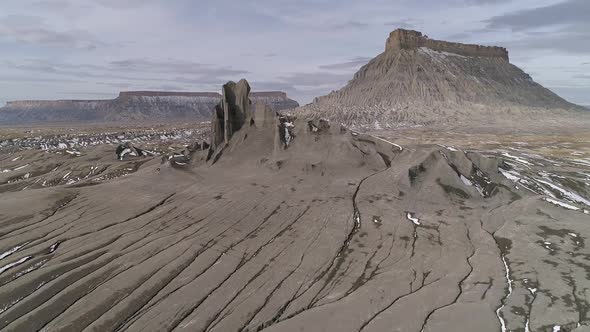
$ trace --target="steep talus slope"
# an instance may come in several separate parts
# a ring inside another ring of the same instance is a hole
[[[77,185],[3,193],[0,207],[0,329],[4,331],[317,331],[497,331],[501,330],[568,331],[590,323],[588,315],[589,251],[584,242],[590,235],[589,215],[552,204],[507,179],[500,171],[504,161],[474,153],[421,145],[402,147],[380,138],[347,130],[339,125],[280,116],[269,110],[252,114],[244,95],[248,89],[247,81],[225,85],[226,97],[212,129],[219,139],[213,148],[215,158],[207,151],[194,151],[183,165],[158,158],[137,158],[144,162],[136,172],[110,180],[89,178]]]
[[[219,93],[197,92],[131,91],[121,92],[117,98],[112,100],[69,100],[47,101],[18,101],[8,102],[5,107],[0,108],[0,124],[8,125],[13,124],[81,123],[131,123],[136,121],[181,120],[193,120],[206,121],[210,119],[214,109],[221,98]],[[298,107],[298,103],[290,98],[283,92],[256,92],[252,94],[253,101],[269,105],[277,111]]]
[[[532,119],[544,115],[560,116],[569,114],[566,110],[581,110],[579,106],[571,104],[533,81],[531,77],[517,67],[509,63],[507,50],[500,48],[442,42],[429,39],[418,32],[402,30],[396,30],[391,34],[385,51],[359,70],[351,81],[342,89],[317,99],[305,109],[319,117],[324,117],[350,125],[360,126],[377,122],[377,126],[396,126],[400,124],[424,124],[491,119],[498,117]]]

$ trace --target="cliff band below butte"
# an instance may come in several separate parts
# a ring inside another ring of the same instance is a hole
[[[519,120],[523,122],[562,119],[571,120],[580,115],[581,107],[570,103],[538,84],[527,74],[509,62],[508,52],[505,48],[463,44],[432,40],[416,31],[406,30],[394,30],[387,39],[385,51],[360,69],[345,87],[326,96],[317,98],[311,105],[302,108],[305,113],[357,127],[371,126],[377,129],[402,125],[459,124],[473,126],[503,121],[510,123]]]
[[[583,242],[590,234],[589,216],[550,203],[508,180],[500,171],[503,160],[431,145],[399,146],[384,139],[357,133],[324,121],[309,121],[278,116],[267,107],[251,109],[247,96],[248,84],[244,82],[226,84],[222,106],[212,122],[214,142],[210,151],[193,151],[181,164],[159,158],[137,157],[140,163],[130,175],[107,180],[92,176],[72,185],[4,192],[0,201],[0,330],[5,331],[361,331],[508,331],[551,331],[558,324],[564,332],[588,323],[589,253]],[[97,147],[90,147],[77,163],[89,163],[108,158]],[[42,152],[27,150],[19,153],[21,163],[32,163],[39,158],[53,158]]]

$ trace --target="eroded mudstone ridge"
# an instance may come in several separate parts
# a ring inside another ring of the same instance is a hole
[[[466,44],[434,40],[429,38],[418,31],[401,29],[392,31],[386,43],[386,50],[416,49],[422,47],[426,47],[436,51],[453,53],[465,56],[488,57],[501,58],[509,62],[509,55],[506,48],[493,46],[485,46],[470,44]]]

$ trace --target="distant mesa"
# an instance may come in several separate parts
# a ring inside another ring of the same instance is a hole
[[[326,118],[355,128],[383,128],[412,125],[453,124],[482,124],[501,121],[514,123],[515,118],[531,123],[549,118],[568,117],[583,108],[568,102],[537,83],[527,74],[509,62],[508,50],[501,47],[464,44],[430,39],[419,31],[398,29],[390,33],[385,46],[385,51],[363,66],[346,86],[325,96],[316,98],[313,103],[297,110],[302,114],[309,114],[317,118]]]
[[[130,123],[139,121],[178,120],[210,121],[216,105],[222,100],[221,94],[213,92],[179,92],[157,91],[122,91],[117,98],[109,100],[34,100],[12,101],[8,102],[5,107],[0,108],[0,124],[9,125],[41,124],[52,123],[81,123],[85,124],[100,123]],[[296,101],[289,98],[286,93],[278,91],[252,92],[249,96],[254,104],[259,103],[268,104],[274,111],[282,111],[300,106]]]
[[[202,97],[221,98],[221,95],[219,93],[211,92],[181,92],[159,91],[124,91],[119,93],[119,98],[134,97],[164,97],[168,96],[179,97]]]

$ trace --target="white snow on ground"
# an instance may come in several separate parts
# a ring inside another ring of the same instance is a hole
[[[506,301],[511,294],[512,294],[513,290],[513,282],[510,278],[510,270],[505,257],[504,255],[501,256],[505,269],[505,275],[508,285],[508,294],[505,299]],[[505,306],[505,304],[503,304],[496,310],[496,314],[501,324],[501,331],[503,332],[507,332],[506,324],[503,318],[500,313],[501,311]]]
[[[21,264],[32,258],[32,256],[26,256],[15,262],[11,263],[8,264],[1,267],[0,268],[0,274],[13,267]]]
[[[535,165],[519,157],[512,155],[509,154],[505,152],[501,154],[504,156],[510,158],[522,164],[528,165],[530,166]]]
[[[22,157],[23,156],[19,156],[14,158],[10,161],[14,161],[12,162],[20,160]]]
[[[69,178],[69,176],[72,172],[71,171],[67,173],[62,177],[62,179],[66,179],[68,176]]]
[[[574,160],[573,161],[573,162],[579,164],[587,166],[590,166],[590,159],[576,159]]]
[[[562,188],[548,181],[538,179],[535,180],[548,186],[560,192],[564,196],[570,199],[575,202],[590,206],[590,201],[579,195]]]
[[[422,225],[421,224],[420,220],[417,218],[415,218],[415,214],[410,212],[407,212],[407,216],[406,214],[407,219],[411,221],[413,223],[418,226]]]
[[[12,170],[15,171],[16,171],[24,168],[28,166],[29,166],[29,164],[25,164],[25,165],[20,166]]]
[[[531,293],[532,294],[534,295],[537,291],[537,288],[528,288],[528,289]]]
[[[556,251],[551,247],[552,243],[550,242],[546,241],[544,242],[544,246],[547,250],[552,251]]]
[[[1,260],[9,256],[15,252],[16,252],[26,245],[28,242],[22,245],[17,246],[1,254],[0,255],[0,260]]]
[[[482,187],[472,182],[472,181],[461,174],[460,177],[463,183],[468,186],[474,186],[478,192],[479,192],[482,197],[485,197],[485,193]]]
[[[561,327],[558,325],[557,325],[553,327],[553,332],[557,332],[561,331]]]
[[[503,175],[505,177],[511,181],[516,182],[520,181],[521,178],[518,176],[521,175],[513,171],[509,171],[502,169],[500,169],[500,171]]]
[[[544,200],[555,205],[560,206],[567,209],[571,210],[578,211],[581,209],[573,205],[559,201],[555,199],[545,197],[545,198],[542,199]]]
[[[118,159],[122,161],[125,155],[126,156],[128,154],[132,156],[137,156],[137,154],[135,152],[128,148],[125,148],[121,153]]]
[[[390,144],[397,147],[401,152],[404,149],[399,145],[384,139],[380,137],[374,136],[370,136],[372,137],[380,140]]]
[[[437,144],[437,145],[450,151],[455,152],[459,151],[459,150],[455,148],[450,146],[446,146],[441,144]]]
[[[60,242],[57,242],[51,246],[50,249],[49,253],[53,253],[57,248],[59,246]]]
[[[533,182],[535,182],[536,187],[542,191],[540,192],[535,192],[538,194],[542,194],[555,199],[557,198],[555,194],[544,187],[544,186],[537,182],[535,181],[537,180],[533,179]],[[521,180],[524,182],[527,180]]]
[[[448,57],[466,58],[467,57],[458,54],[446,52],[444,51],[436,51],[431,49],[427,47],[420,47],[419,50],[424,53],[429,55],[438,60],[446,59]]]
[[[460,175],[460,178],[464,184],[468,186],[472,186],[473,184],[469,179],[462,175]]]

